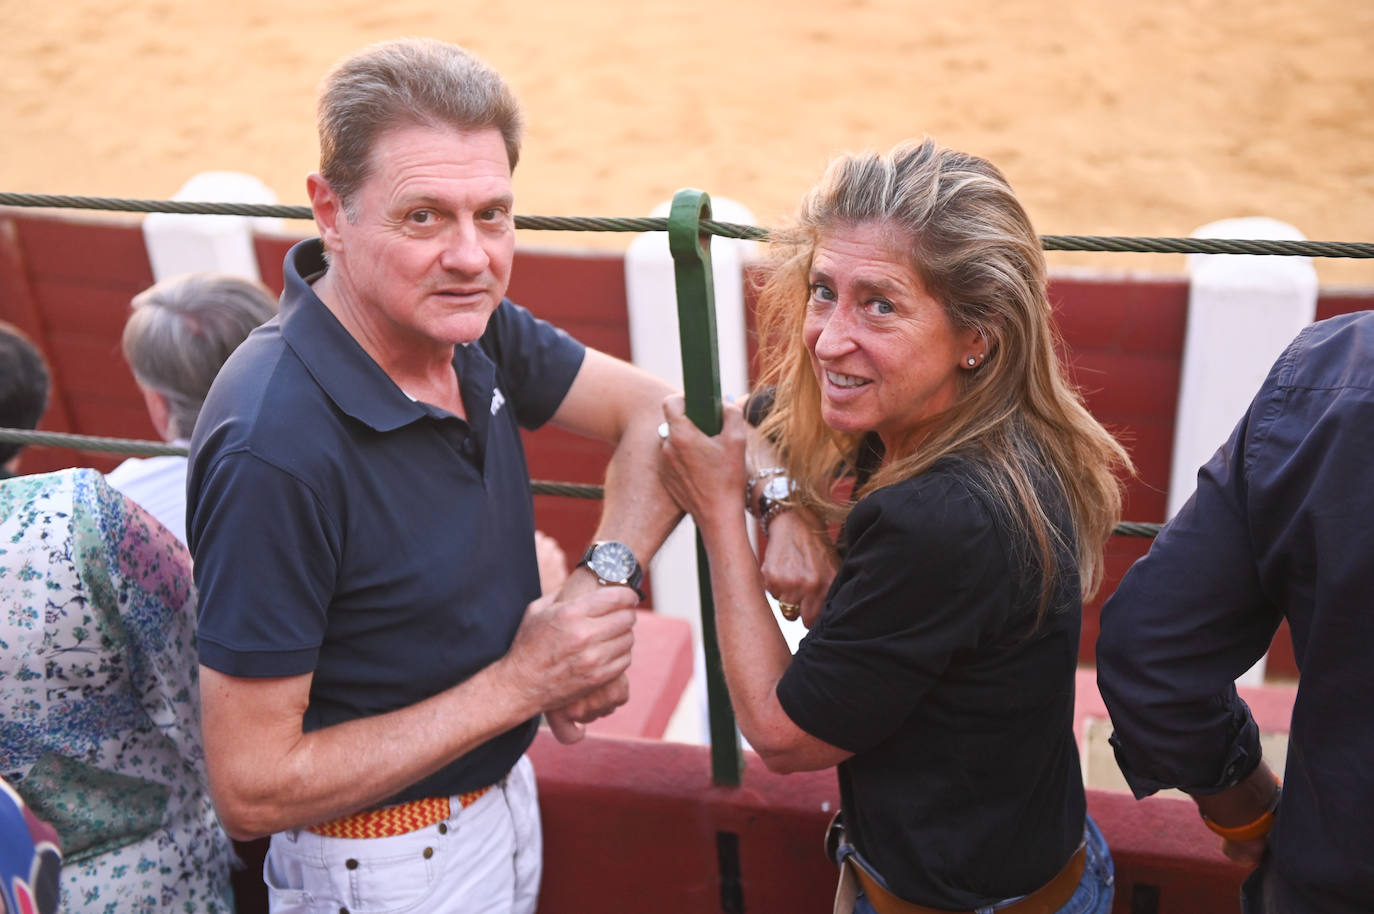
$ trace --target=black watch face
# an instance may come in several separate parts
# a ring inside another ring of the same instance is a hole
[[[637,563],[632,551],[622,543],[612,541],[603,543],[597,546],[588,564],[591,569],[603,580],[618,583],[623,583],[629,580],[635,569]]]

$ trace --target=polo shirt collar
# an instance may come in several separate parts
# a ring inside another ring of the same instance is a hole
[[[306,279],[326,269],[321,238],[300,241],[289,250],[284,263],[284,291],[281,302],[281,325],[283,338],[315,380],[341,411],[379,432],[392,431],[430,414],[422,405],[410,399],[365,351],[317,296]]]

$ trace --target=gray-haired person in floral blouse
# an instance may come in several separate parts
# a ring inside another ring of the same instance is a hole
[[[233,851],[211,805],[204,772],[194,642],[195,598],[188,552],[170,533],[90,468],[13,478],[0,483],[0,773],[39,815],[58,829],[62,850],[62,911],[233,911],[228,871]]]

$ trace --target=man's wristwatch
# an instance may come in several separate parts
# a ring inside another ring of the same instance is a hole
[[[642,601],[647,597],[640,587],[644,572],[633,552],[629,547],[619,541],[598,541],[588,546],[577,566],[586,565],[595,575],[601,585],[621,585],[631,587]]]
[[[757,515],[764,537],[769,536],[769,527],[772,519],[781,512],[790,509],[793,505],[791,498],[796,489],[796,483],[787,475],[774,475],[764,481],[758,502]]]

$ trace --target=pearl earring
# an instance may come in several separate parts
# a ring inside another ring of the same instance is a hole
[[[977,363],[977,359],[971,356],[967,358],[967,363],[969,367],[974,367]]]

